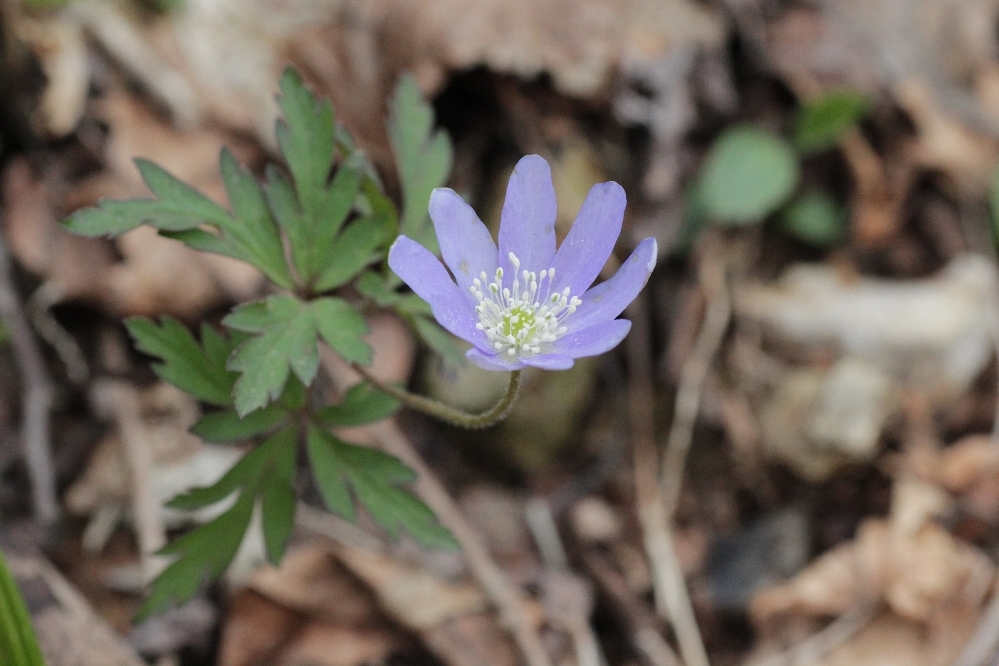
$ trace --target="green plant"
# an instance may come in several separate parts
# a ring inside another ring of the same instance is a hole
[[[231,206],[227,210],[150,162],[136,162],[155,199],[99,202],[96,207],[77,211],[65,224],[71,231],[90,236],[120,234],[145,223],[196,249],[235,257],[258,267],[277,292],[259,301],[237,305],[223,321],[223,332],[202,325],[199,340],[177,320],[132,318],[125,322],[139,349],[160,360],[154,367],[159,376],[215,408],[193,427],[193,432],[212,442],[256,441],[260,442],[215,484],[174,498],[169,505],[190,510],[227,500],[231,506],[218,517],[173,541],[161,552],[176,558],[153,583],[140,615],[147,615],[190,597],[206,579],[219,575],[231,562],[247,530],[255,508],[259,507],[267,556],[274,563],[280,560],[294,521],[297,451],[303,447],[316,485],[330,510],[353,521],[355,498],[392,537],[405,531],[425,545],[450,548],[457,544],[428,508],[404,487],[416,475],[394,457],[338,438],[333,428],[372,422],[393,413],[400,402],[366,385],[355,387],[335,406],[316,405],[311,388],[319,370],[319,344],[326,344],[350,363],[367,364],[372,359],[362,310],[370,303],[397,309],[432,346],[446,349],[451,343],[419,296],[400,292],[401,282],[385,266],[386,249],[402,228],[435,250],[436,241],[426,213],[430,191],[442,184],[450,169],[451,149],[447,135],[433,130],[433,113],[411,78],[404,77],[393,100],[389,121],[403,194],[402,218],[383,188],[377,174],[335,119],[330,102],[316,100],[290,68],[280,81],[282,119],[277,122],[277,139],[287,168],[269,164],[262,185],[224,149],[219,163]],[[352,284],[363,297],[346,297],[337,290]]]
[[[796,114],[792,141],[750,125],[736,125],[725,129],[711,146],[698,174],[687,193],[687,217],[684,233],[685,245],[706,225],[742,226],[758,224],[778,211],[781,230],[804,243],[819,247],[830,247],[845,238],[847,219],[840,207],[831,196],[823,192],[808,192],[794,197],[799,184],[802,159],[833,147],[867,114],[869,105],[865,97],[854,91],[836,89],[823,94],[803,105]]]
[[[27,609],[8,567],[0,551],[0,662],[7,666],[44,666],[44,661]]]

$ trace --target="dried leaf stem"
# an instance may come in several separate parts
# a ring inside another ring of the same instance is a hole
[[[654,386],[651,372],[650,339],[645,297],[641,294],[628,310],[633,325],[628,340],[629,376],[629,401],[634,473],[638,517],[641,525],[646,553],[651,565],[657,612],[672,621],[685,666],[708,666],[709,662],[673,546],[670,523],[658,479],[659,462],[655,442],[654,415]]]
[[[501,624],[508,630],[523,654],[529,666],[550,666],[549,657],[532,622],[520,589],[510,582],[490,555],[480,535],[466,522],[459,509],[442,484],[413,448],[410,442],[394,424],[388,421],[370,426],[369,430],[384,450],[400,459],[417,473],[417,479],[413,486],[415,493],[434,511],[441,523],[449,529],[460,544],[471,571],[498,612]]]
[[[46,370],[43,358],[13,283],[11,262],[4,239],[0,238],[0,316],[9,331],[15,359],[23,385],[21,441],[30,478],[33,504],[36,520],[45,527],[57,522],[60,513],[56,490],[51,448],[50,413],[53,394],[52,386]]]

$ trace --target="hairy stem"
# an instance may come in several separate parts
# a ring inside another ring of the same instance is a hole
[[[381,391],[397,399],[405,405],[452,425],[468,429],[479,429],[492,426],[507,417],[516,399],[520,384],[521,370],[511,372],[509,385],[505,394],[494,406],[478,414],[471,414],[444,404],[433,399],[417,395],[393,385],[382,382],[373,376],[361,365],[355,363],[351,366],[369,383]]]

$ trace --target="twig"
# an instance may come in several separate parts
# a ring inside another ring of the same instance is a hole
[[[415,493],[434,511],[441,523],[451,531],[461,546],[464,555],[474,576],[498,611],[501,623],[510,633],[522,652],[529,666],[550,666],[549,657],[531,620],[521,591],[510,582],[492,558],[479,534],[466,522],[459,509],[439,480],[419,456],[403,433],[392,422],[384,422],[370,426],[369,431],[386,451],[397,457],[417,473],[417,480],[413,485]]]
[[[575,573],[570,571],[566,552],[557,528],[552,509],[548,501],[539,497],[529,499],[525,507],[525,519],[546,567],[546,581],[557,580],[560,584],[552,586],[543,586],[544,591],[546,616],[553,625],[561,627],[570,634],[574,645],[578,666],[601,666],[607,662],[590,622],[590,616],[592,612],[592,598],[587,587],[583,584]],[[567,589],[576,592],[566,595],[557,591]]]
[[[60,324],[51,313],[50,308],[61,300],[62,296],[53,282],[46,282],[33,293],[26,303],[26,310],[36,331],[56,352],[66,369],[67,377],[72,384],[83,386],[89,377],[90,369],[84,354],[78,343]]]
[[[999,593],[995,593],[983,614],[975,631],[955,661],[953,666],[983,666],[999,652]]]
[[[651,565],[657,610],[661,616],[667,616],[673,624],[686,666],[708,666],[708,659],[673,548],[670,524],[658,483],[658,458],[655,445],[653,383],[651,368],[649,327],[644,296],[640,296],[631,306],[629,313],[632,323],[632,330],[628,339],[630,420],[637,508],[645,549]]]
[[[817,662],[848,640],[871,622],[880,610],[880,602],[862,602],[838,617],[823,628],[789,649],[765,660],[755,666],[803,666]]]
[[[703,385],[715,355],[721,344],[731,316],[731,307],[726,280],[724,261],[717,256],[718,246],[708,243],[703,246],[704,253],[699,272],[699,279],[707,301],[707,310],[692,353],[684,364],[675,402],[671,427],[666,444],[661,471],[661,488],[667,520],[672,520],[679,497],[687,455],[691,444],[694,425],[699,411]]]
[[[154,554],[166,544],[166,531],[161,515],[161,503],[155,492],[152,478],[153,457],[150,449],[151,438],[141,416],[141,410],[136,390],[133,386],[117,380],[107,380],[95,383],[92,392],[92,398],[98,411],[113,418],[118,428],[129,471],[131,484],[132,515],[140,551],[144,583],[151,581],[165,567],[165,561]]]
[[[50,415],[53,391],[45,366],[43,358],[13,284],[12,267],[5,241],[0,237],[0,317],[9,329],[14,355],[23,384],[21,439],[30,478],[35,517],[42,526],[50,526],[58,520],[60,511],[58,503],[51,448]]]
[[[619,617],[626,631],[630,634],[632,646],[645,660],[651,666],[682,666],[679,658],[657,629],[657,620],[633,593],[621,574],[614,569],[602,556],[595,552],[587,552],[582,557],[585,568],[606,596],[612,609]]]

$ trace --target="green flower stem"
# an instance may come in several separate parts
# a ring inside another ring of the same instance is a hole
[[[368,382],[381,391],[397,399],[408,407],[422,412],[452,425],[468,429],[480,429],[492,426],[507,417],[516,399],[520,383],[521,369],[511,372],[509,385],[505,394],[494,406],[478,414],[471,414],[449,406],[433,399],[417,395],[393,385],[384,383],[371,375],[363,366],[355,363],[351,365]]]

